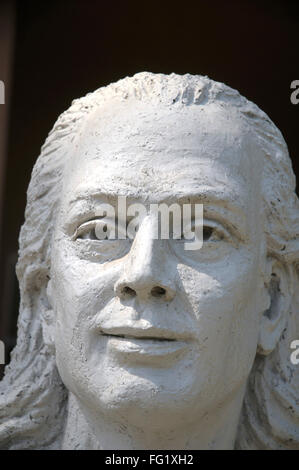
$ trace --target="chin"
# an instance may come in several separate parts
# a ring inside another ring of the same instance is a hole
[[[169,381],[169,374],[160,370],[160,374],[155,373],[143,372],[143,376],[132,375],[127,371],[121,370],[119,374],[115,374],[111,377],[107,376],[104,381],[90,381],[86,389],[81,391],[79,400],[91,410],[98,410],[99,414],[103,415],[112,420],[121,420],[137,427],[143,427],[146,422],[148,427],[163,429],[169,429],[169,426],[183,426],[190,422],[194,421],[194,412],[199,417],[203,415],[210,409],[217,405],[217,401],[214,401],[213,387],[206,388],[205,384],[197,383],[189,376],[182,380],[178,380],[177,372]],[[86,390],[93,393],[87,396]]]

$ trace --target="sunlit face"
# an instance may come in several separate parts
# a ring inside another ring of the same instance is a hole
[[[95,416],[128,417],[135,424],[164,422],[178,424],[197,419],[227,399],[245,384],[256,354],[260,315],[262,311],[261,268],[264,262],[263,223],[261,216],[260,175],[262,171],[260,154],[248,130],[232,109],[229,114],[214,105],[184,107],[178,111],[134,102],[134,105],[114,104],[92,115],[78,138],[66,170],[52,253],[52,294],[56,318],[56,351],[58,368],[65,385],[76,395],[83,407]],[[126,196],[129,203],[138,202],[147,206],[151,203],[203,203],[207,237],[201,250],[186,251],[181,240],[158,240],[152,238],[153,222],[150,217],[144,217],[134,240],[99,240],[93,238],[93,222],[103,201],[117,205],[117,195]],[[79,226],[81,236],[74,236]]]

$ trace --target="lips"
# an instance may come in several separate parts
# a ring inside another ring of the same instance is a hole
[[[190,334],[185,333],[173,330],[155,327],[140,328],[125,326],[109,327],[101,328],[100,333],[102,337],[107,338],[107,350],[117,357],[122,362],[138,363],[156,365],[162,366],[167,364],[171,361],[177,360],[189,347]]]
[[[165,342],[182,341],[186,341],[190,339],[191,335],[185,332],[170,330],[163,328],[156,327],[152,326],[144,328],[139,328],[128,326],[114,326],[112,327],[104,327],[100,328],[101,335],[119,338],[135,339],[147,341],[158,341]]]

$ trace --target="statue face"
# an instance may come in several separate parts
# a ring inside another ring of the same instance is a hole
[[[265,258],[263,220],[261,216],[260,176],[262,172],[259,150],[245,125],[241,123],[233,109],[229,114],[215,105],[185,107],[176,112],[166,107],[159,109],[144,103],[125,104],[111,103],[107,108],[91,115],[74,147],[66,169],[52,252],[52,302],[56,317],[55,345],[58,369],[65,384],[77,397],[83,408],[92,416],[129,417],[133,424],[154,423],[180,424],[196,419],[226,400],[244,386],[255,357],[258,338],[260,315],[264,309],[261,272]],[[151,217],[144,217],[134,240],[95,240],[92,236],[93,221],[101,204],[108,202],[117,206],[117,195],[127,196],[127,205],[137,201],[147,206],[151,203],[202,203],[204,207],[204,225],[210,228],[202,249],[195,251],[186,251],[181,240],[152,240],[153,223]],[[73,239],[76,229],[89,221],[83,237]],[[135,292],[122,293],[122,289],[127,286]],[[154,287],[163,287],[165,294],[158,290]]]

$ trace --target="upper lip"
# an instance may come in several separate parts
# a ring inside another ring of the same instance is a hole
[[[123,326],[115,327],[116,326],[108,328],[100,328],[100,333],[103,335],[121,337],[137,339],[158,340],[164,340],[173,341],[186,340],[190,339],[190,334],[185,332],[170,330],[153,326],[145,328],[139,328],[127,326]]]

